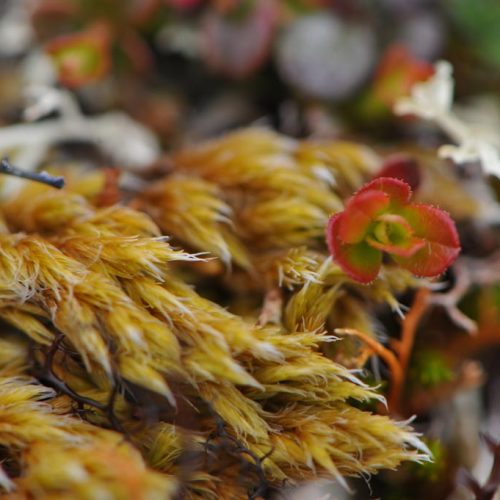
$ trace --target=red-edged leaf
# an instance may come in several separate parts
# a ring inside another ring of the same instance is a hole
[[[410,201],[412,194],[410,186],[402,180],[389,177],[379,177],[374,179],[366,184],[357,192],[355,196],[368,191],[381,191],[387,194],[393,204],[400,205],[405,205]]]
[[[427,277],[437,276],[443,272],[453,263],[460,251],[460,242],[454,222],[446,212],[432,206],[412,204],[404,208],[402,214],[412,227],[415,236],[424,240],[426,244],[411,257],[394,256],[394,260],[403,267],[418,276]]]
[[[421,173],[419,165],[415,158],[405,153],[397,153],[386,158],[383,163],[380,171],[374,178],[389,177],[399,179],[407,183],[411,188],[414,193],[417,190],[421,182]]]
[[[378,216],[389,206],[390,202],[388,195],[381,191],[373,190],[359,192],[349,199],[345,207],[338,231],[339,237],[343,243],[352,244],[361,242],[365,237],[370,227]]]
[[[346,212],[342,212],[331,217],[328,224],[327,231],[327,240],[329,249],[335,260],[346,274],[356,281],[366,284],[374,280],[377,276],[379,272],[382,260],[382,253],[378,250],[371,247],[365,242],[361,242],[356,244],[344,244],[339,237],[339,227]]]

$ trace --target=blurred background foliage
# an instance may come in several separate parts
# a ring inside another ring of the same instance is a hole
[[[390,111],[392,103],[407,92],[412,83],[429,75],[431,62],[441,57],[449,60],[456,69],[459,97],[497,90],[500,79],[499,5],[496,0],[477,2],[470,0],[382,0],[377,2],[338,0],[201,0],[197,1],[39,0],[30,12],[31,34],[55,61],[60,83],[90,95],[87,105],[95,107],[122,106],[150,122],[167,144],[178,144],[189,138],[197,139],[260,119],[291,135],[369,132],[385,140],[406,132],[406,127],[395,126]]]

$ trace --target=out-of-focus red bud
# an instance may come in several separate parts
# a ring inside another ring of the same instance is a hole
[[[384,177],[389,177],[402,180],[410,186],[413,192],[416,192],[420,185],[421,181],[421,172],[420,167],[416,159],[410,155],[405,153],[398,153],[388,156],[383,163],[381,169],[375,177],[375,178]]]

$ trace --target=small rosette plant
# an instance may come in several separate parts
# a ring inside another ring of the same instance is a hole
[[[332,216],[329,221],[327,231],[327,240],[329,249],[335,260],[346,274],[356,281],[367,284],[376,278],[380,270],[384,253],[388,254],[400,266],[421,277],[434,277],[445,271],[457,257],[460,251],[460,242],[454,222],[447,213],[435,207],[423,204],[410,203],[412,192],[410,186],[404,181],[388,177],[379,177],[366,184],[347,201],[343,211]]]
[[[59,82],[63,85],[70,88],[77,88],[98,81],[107,74],[111,66],[111,59],[110,34],[106,25],[97,23],[86,31],[60,36],[51,41],[46,47],[46,51],[52,59],[57,70]]]

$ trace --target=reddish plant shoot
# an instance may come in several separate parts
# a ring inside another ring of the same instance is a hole
[[[391,108],[398,98],[408,94],[415,83],[426,80],[435,72],[432,64],[414,57],[409,50],[403,45],[396,44],[389,47],[382,59],[376,72],[373,90],[374,97],[380,102]]]
[[[379,177],[366,184],[346,202],[344,210],[330,217],[327,229],[327,240],[329,249],[335,260],[347,275],[358,282],[367,284],[373,281],[379,273],[384,253],[389,255],[397,264],[419,277],[434,277],[440,275],[453,263],[460,251],[460,242],[454,222],[446,212],[430,205],[411,203],[412,192],[410,186],[402,180],[389,177]]]
[[[46,51],[50,55],[56,66],[60,83],[68,88],[76,88],[99,80],[106,75],[110,68],[111,62],[109,32],[105,25],[99,23],[82,32],[58,37],[49,43],[46,47]]]

